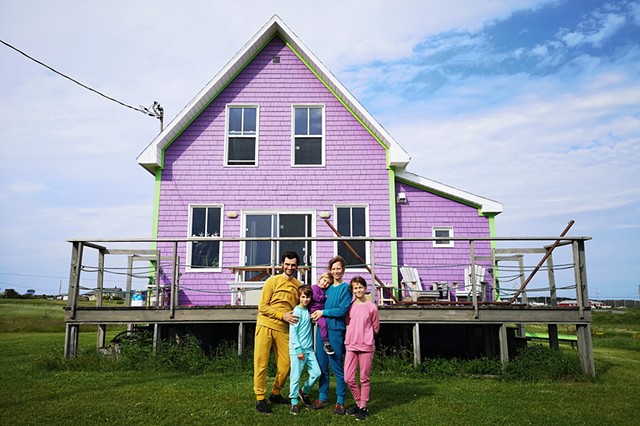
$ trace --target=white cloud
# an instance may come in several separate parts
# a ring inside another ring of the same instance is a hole
[[[575,47],[584,44],[589,44],[596,48],[600,47],[609,39],[625,24],[626,20],[624,15],[612,13],[601,13],[593,13],[589,19],[578,26],[578,30],[560,34],[560,38],[565,42],[568,47]]]

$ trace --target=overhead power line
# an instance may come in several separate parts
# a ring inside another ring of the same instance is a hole
[[[86,89],[120,105],[133,110],[144,113],[146,115],[160,119],[161,125],[161,129],[162,131],[162,126],[164,111],[161,105],[156,100],[151,107],[135,107],[127,104],[105,94],[84,84],[73,78],[59,71],[10,44],[0,39],[0,43],[1,43],[31,60],[59,75]]]

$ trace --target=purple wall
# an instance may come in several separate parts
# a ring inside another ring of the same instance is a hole
[[[432,236],[432,227],[453,227],[453,237],[486,237],[490,235],[489,222],[487,218],[478,215],[478,209],[422,190],[404,183],[396,183],[396,192],[406,192],[407,204],[397,204],[398,237]],[[445,281],[449,283],[458,283],[458,289],[464,285],[464,268],[470,265],[469,243],[465,241],[454,241],[454,247],[433,247],[432,242],[400,242],[398,250],[398,264],[417,267],[424,288],[436,281]],[[491,252],[489,241],[475,241],[475,256],[490,256]],[[477,264],[489,267],[490,261],[478,261]],[[491,283],[491,277],[487,271],[484,278]]]
[[[367,205],[369,233],[371,237],[390,237],[388,179],[385,150],[277,36],[254,59],[217,97],[166,150],[160,188],[158,227],[158,238],[184,238],[189,236],[189,205],[222,205],[223,213],[236,210],[241,216],[233,219],[223,216],[222,237],[242,237],[242,213],[251,210],[286,213],[299,212],[312,213],[313,236],[326,237],[335,236],[316,212],[327,211],[334,213],[335,205]],[[397,206],[398,236],[431,236],[431,226],[453,226],[455,236],[489,236],[488,218],[479,217],[476,209],[398,182],[395,190],[407,193],[408,203]],[[190,272],[185,270],[187,245],[181,242],[178,251],[181,266],[180,305],[226,305],[232,301],[227,283],[235,279],[228,267],[245,263],[240,258],[240,242],[224,242],[221,251],[221,268],[219,272]],[[398,264],[418,267],[423,283],[442,281],[463,283],[464,266],[470,264],[467,242],[456,242],[455,248],[433,248],[431,243],[403,243],[399,245]],[[258,167],[224,167],[225,108],[230,104],[259,104],[259,140]],[[321,104],[325,106],[325,167],[291,167],[292,104]],[[393,269],[389,242],[375,243],[375,272],[385,283],[391,282]],[[318,242],[314,248],[312,282],[325,270],[327,261],[337,253],[334,242]],[[163,263],[163,284],[169,284],[172,273],[169,261]],[[476,255],[489,255],[490,249],[488,242],[476,245]],[[172,256],[172,244],[160,243],[159,248],[163,256]],[[361,273],[371,285],[371,275],[361,270],[346,272],[345,279]],[[280,56],[280,63],[273,64],[271,58]]]
[[[384,149],[360,124],[279,38],[274,38],[235,79],[166,150],[161,184],[158,229],[158,238],[183,238],[188,236],[189,204],[223,204],[223,212],[259,209],[274,211],[334,211],[335,204],[365,204],[369,206],[369,235],[374,236],[388,236],[390,231],[388,213],[389,191]],[[259,104],[259,168],[224,167],[225,106],[229,103]],[[326,163],[325,167],[291,168],[291,125],[292,105],[302,103],[325,104]],[[222,271],[217,273],[186,272],[182,269],[180,304],[223,305],[231,302],[227,283],[235,278],[226,267],[240,264],[239,243],[224,243],[222,249]],[[335,252],[334,243],[317,243],[314,265],[321,271]],[[241,219],[223,218],[222,237],[241,237]],[[381,243],[375,246],[376,261],[390,263],[390,245]],[[321,219],[314,215],[315,236],[334,236]],[[182,266],[186,261],[186,244],[180,244],[179,252]],[[163,256],[169,256],[172,250],[171,245],[159,244]],[[390,280],[390,270],[378,271],[385,282]],[[277,55],[282,59],[279,64],[272,63],[271,58]],[[355,274],[347,272],[346,279]]]

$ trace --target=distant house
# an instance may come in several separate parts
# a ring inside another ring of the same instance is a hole
[[[393,237],[414,236],[453,237],[457,236],[482,237],[493,235],[494,217],[502,211],[502,204],[408,172],[410,156],[277,16],[273,17],[155,138],[138,157],[138,163],[156,177],[153,235],[158,238],[181,238],[199,236],[248,237],[335,237],[323,219],[327,218],[343,236]],[[305,282],[314,283],[330,258],[339,253],[350,262],[347,277],[364,272],[361,264],[342,244],[324,241],[280,241],[273,251],[269,241],[227,242],[205,241],[180,245],[180,304],[223,305],[231,303],[228,283],[237,279],[228,266],[278,264],[281,253],[289,248],[297,251],[310,269],[301,277]],[[425,281],[464,282],[464,265],[469,263],[469,243],[442,240],[425,243],[388,242],[375,245],[376,274],[386,283],[398,285],[398,265],[416,265]],[[353,247],[368,264],[372,259],[366,242],[354,242]],[[429,269],[422,266],[439,262],[443,257],[460,268]],[[475,254],[490,256],[490,242],[477,243]],[[163,254],[172,252],[171,244],[157,244]],[[162,279],[167,283],[171,278],[163,274]]]

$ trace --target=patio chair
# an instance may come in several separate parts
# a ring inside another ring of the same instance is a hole
[[[402,277],[401,286],[403,291],[403,295],[408,292],[408,298],[413,301],[424,300],[438,300],[440,297],[440,293],[438,289],[424,290],[420,280],[417,268],[405,266],[399,268]]]
[[[475,287],[476,293],[478,300],[483,300],[483,295],[484,289],[487,283],[484,279],[486,269],[479,265],[475,265]],[[467,266],[464,270],[464,288],[455,295],[459,301],[461,297],[465,297],[471,301],[473,288],[471,278],[472,280],[471,268]]]

